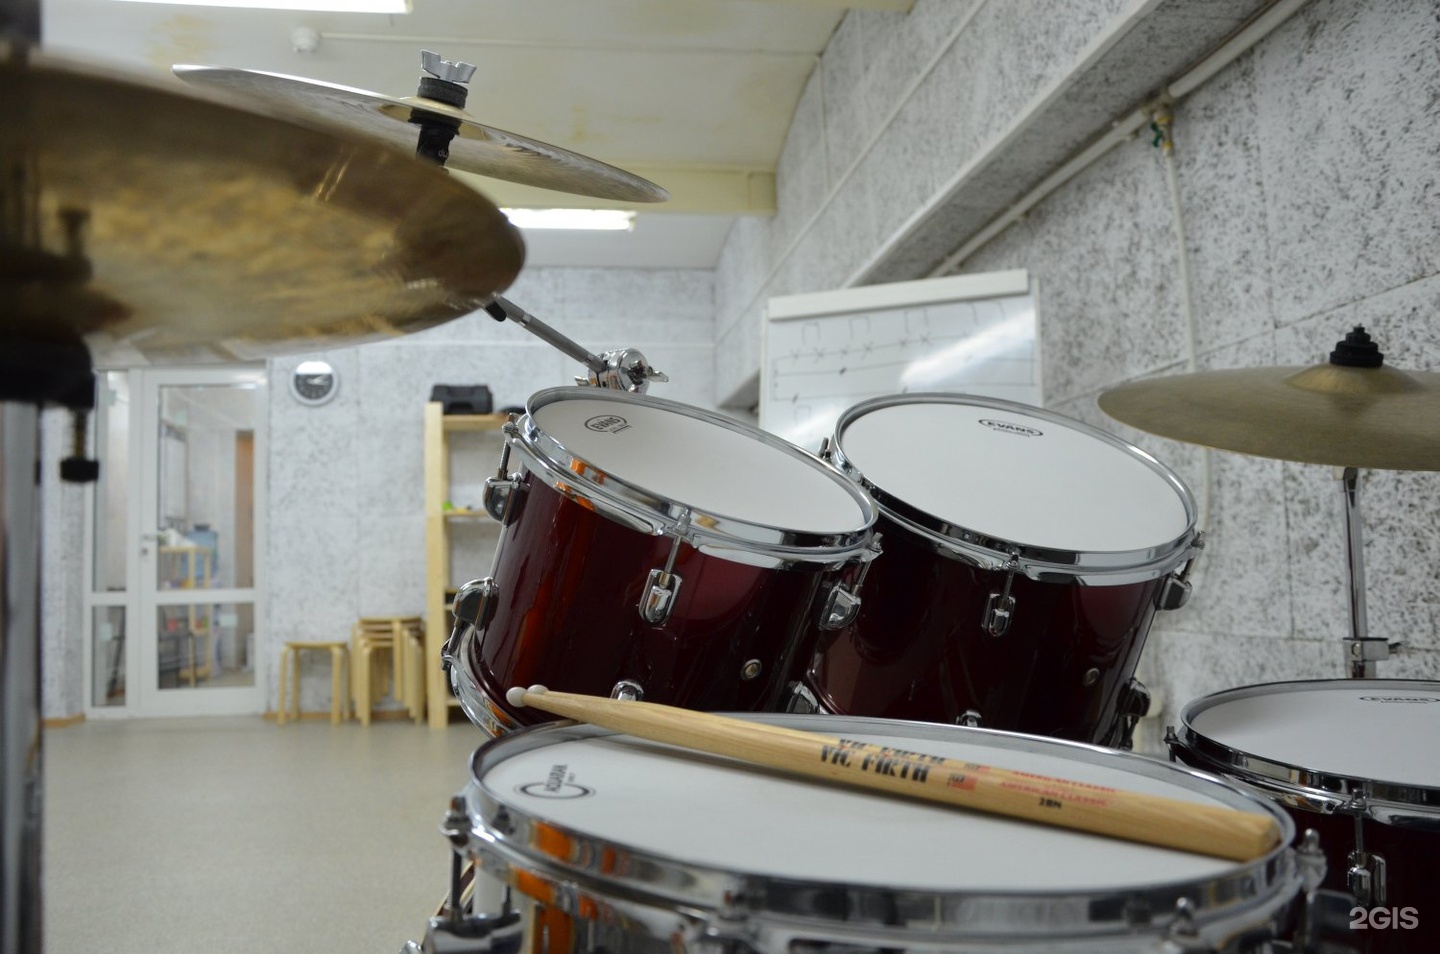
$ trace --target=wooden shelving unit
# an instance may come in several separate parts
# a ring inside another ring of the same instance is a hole
[[[508,419],[507,415],[443,415],[440,402],[428,402],[424,409],[424,457],[426,536],[426,617],[425,662],[428,721],[433,729],[449,725],[450,709],[459,705],[453,698],[441,667],[440,653],[450,631],[449,623],[451,556],[450,527],[457,523],[493,520],[484,510],[446,509],[450,487],[450,436],[459,432],[497,432]]]

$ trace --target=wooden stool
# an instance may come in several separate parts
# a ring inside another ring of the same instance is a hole
[[[331,706],[331,723],[338,725],[347,714],[348,702],[348,693],[342,691],[342,682],[349,668],[349,655],[347,643],[340,641],[287,641],[282,650],[280,673],[280,697],[277,712],[277,725],[284,726],[288,712],[294,720],[300,717],[300,678],[301,653],[306,650],[329,650],[331,657],[332,679]],[[287,706],[287,690],[289,694],[289,703]]]
[[[369,725],[373,707],[372,674],[374,652],[378,650],[389,650],[395,698],[405,706],[408,713],[417,723],[423,721],[425,709],[425,687],[423,677],[423,620],[419,617],[363,617],[352,627],[352,689],[358,718],[365,725]],[[382,686],[391,682],[388,674]]]

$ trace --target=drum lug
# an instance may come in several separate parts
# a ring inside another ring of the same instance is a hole
[[[1135,730],[1139,722],[1149,711],[1152,701],[1152,697],[1148,689],[1138,680],[1132,677],[1128,681],[1122,691],[1117,709],[1116,722],[1109,738],[1102,743],[1111,747],[1129,751],[1133,749]],[[1168,744],[1170,735],[1166,735]]]
[[[519,474],[511,474],[505,477],[490,477],[486,479],[482,499],[484,508],[489,515],[496,520],[504,523],[513,510],[513,506],[522,490]]]
[[[787,688],[789,695],[784,711],[791,713],[814,714],[820,712],[821,708],[817,698],[807,685],[799,681],[792,681]]]
[[[1193,543],[1194,553],[1178,574],[1167,575],[1156,596],[1157,608],[1162,611],[1175,610],[1185,606],[1191,596],[1192,586],[1188,579],[1195,562],[1205,545],[1204,532],[1197,532]]]
[[[471,581],[461,586],[452,603],[451,611],[455,619],[455,624],[441,651],[442,666],[447,672],[454,661],[455,653],[466,629],[472,627],[482,631],[493,617],[497,606],[498,587],[493,578],[484,578],[479,580]]]
[[[968,709],[955,719],[955,724],[959,726],[973,728],[980,727],[982,722],[982,715],[978,710],[972,709]]]
[[[642,685],[634,680],[622,679],[613,686],[609,694],[612,699],[628,701],[643,701],[645,693]]]
[[[486,479],[482,499],[484,508],[491,517],[503,523],[513,512],[513,506],[518,500],[518,495],[522,491],[521,474],[509,472],[508,466],[511,449],[509,439],[518,437],[518,426],[513,413],[509,421],[501,428],[507,439],[503,446],[501,459],[496,476]]]
[[[1018,560],[1012,556],[1006,567],[1007,573],[1002,592],[993,592],[989,595],[982,623],[983,630],[992,637],[1004,636],[1010,626],[1016,602],[1015,598],[1010,593],[1014,577],[1019,568]]]
[[[1194,903],[1188,898],[1183,897],[1176,901],[1176,913],[1167,930],[1164,950],[1169,954],[1207,954],[1216,950],[1215,946],[1207,941],[1201,936],[1194,914]]]
[[[1361,847],[1348,853],[1347,885],[1358,905],[1368,908],[1385,905],[1387,896],[1386,875],[1387,867],[1385,858],[1377,853],[1364,851]]]
[[[1187,581],[1172,575],[1165,579],[1157,595],[1157,608],[1163,611],[1174,610],[1181,608],[1188,602],[1192,591],[1192,585]]]
[[[650,570],[638,607],[641,618],[647,623],[657,626],[664,624],[669,618],[674,606],[675,600],[684,579],[672,571],[691,515],[688,509],[682,511],[671,531],[673,535],[672,544],[664,567]]]
[[[823,631],[831,631],[840,629],[852,622],[858,614],[862,599],[854,594],[842,584],[837,584],[829,593],[822,616],[820,627]]]
[[[840,629],[852,623],[858,614],[862,601],[858,593],[874,560],[882,553],[880,538],[878,534],[871,542],[861,557],[861,568],[853,584],[837,583],[828,594],[819,625],[822,631],[832,631]]]
[[[673,609],[675,599],[683,580],[679,575],[659,569],[652,569],[648,575],[646,586],[639,607],[640,615],[645,622],[656,626],[664,624],[668,619]]]

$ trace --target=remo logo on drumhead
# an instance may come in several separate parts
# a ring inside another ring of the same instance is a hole
[[[1009,422],[990,419],[981,419],[978,423],[1002,433],[1006,433],[1029,437],[1043,436],[1043,432],[1034,428]]]
[[[626,419],[618,415],[608,414],[589,418],[585,422],[586,428],[597,432],[617,433],[631,427]]]
[[[545,780],[541,782],[534,782],[516,786],[516,791],[534,797],[554,799],[570,799],[586,797],[594,794],[594,790],[575,783],[573,774],[569,773],[567,764],[557,764],[552,766]]]

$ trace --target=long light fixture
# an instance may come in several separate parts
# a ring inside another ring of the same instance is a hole
[[[515,227],[522,229],[611,230],[634,230],[635,211],[610,209],[522,209],[502,208],[501,210]]]
[[[121,0],[127,2],[167,3],[177,5],[292,10],[346,13],[407,14],[411,12],[411,0]]]

